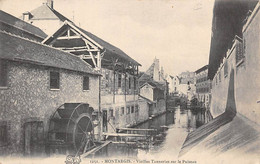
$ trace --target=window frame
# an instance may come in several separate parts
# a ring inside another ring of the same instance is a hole
[[[90,89],[90,77],[86,75],[83,75],[82,78],[82,87],[83,91],[89,91]],[[88,83],[86,90],[84,86],[85,86],[84,83],[85,85],[84,81],[86,77],[88,80],[87,79]]]
[[[0,122],[1,123],[0,128],[0,137],[1,135],[0,140],[0,145],[1,147],[9,145],[8,144],[8,140],[9,142],[8,137],[8,126],[7,121],[4,121]]]
[[[125,108],[127,109],[126,114],[130,114],[131,112],[131,108],[132,107],[128,106]]]
[[[124,115],[125,111],[124,113],[124,107],[119,108],[122,109],[120,111],[120,115]]]
[[[0,82],[0,89],[7,89],[8,87],[8,64],[6,60],[0,59],[0,78],[3,79],[4,79],[3,86]],[[2,78],[2,73],[3,73],[3,77],[5,78]],[[2,71],[3,68],[3,72]]]
[[[51,70],[49,72],[49,86],[50,90],[60,90],[60,76],[61,76],[59,71],[55,71]],[[58,73],[58,87],[56,88],[57,87],[53,88],[52,89],[51,82],[52,78],[51,74],[53,73]]]
[[[135,112],[135,109],[133,104],[131,107],[131,114]]]
[[[120,73],[118,73],[118,79],[117,77],[118,83],[118,88],[121,88],[122,86],[122,74]],[[119,81],[119,79],[120,79],[120,80]],[[120,83],[119,84],[119,82],[120,82]]]

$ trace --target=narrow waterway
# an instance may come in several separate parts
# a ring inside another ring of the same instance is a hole
[[[147,129],[157,129],[157,131],[163,131],[164,133],[161,141],[153,144],[147,149],[132,147],[131,145],[121,144],[110,144],[104,149],[95,156],[97,157],[135,157],[139,158],[139,157],[143,159],[144,157],[151,158],[158,158],[165,157],[173,159],[173,158],[177,158],[182,145],[188,134],[190,132],[197,128],[200,124],[196,120],[197,116],[188,109],[183,109],[177,108],[172,112],[168,112],[164,114],[154,118],[144,123],[139,125],[134,128]]]

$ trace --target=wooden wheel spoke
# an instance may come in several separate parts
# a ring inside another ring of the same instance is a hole
[[[87,132],[89,124],[90,124],[90,121],[89,121],[86,127],[86,132]]]
[[[84,134],[86,134],[86,133],[82,128],[80,125],[77,125]]]

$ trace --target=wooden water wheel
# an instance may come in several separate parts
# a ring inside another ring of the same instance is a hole
[[[55,152],[59,151],[59,153],[65,153],[68,151],[71,153],[78,155],[86,152],[91,149],[95,146],[94,139],[94,128],[92,120],[92,116],[93,108],[88,106],[90,104],[80,103],[65,103],[57,109],[50,119],[49,136],[48,136],[50,152],[56,151]]]

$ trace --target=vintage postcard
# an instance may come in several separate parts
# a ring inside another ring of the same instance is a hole
[[[241,164],[260,164],[260,16],[260,0],[0,0],[0,164],[161,164]]]

